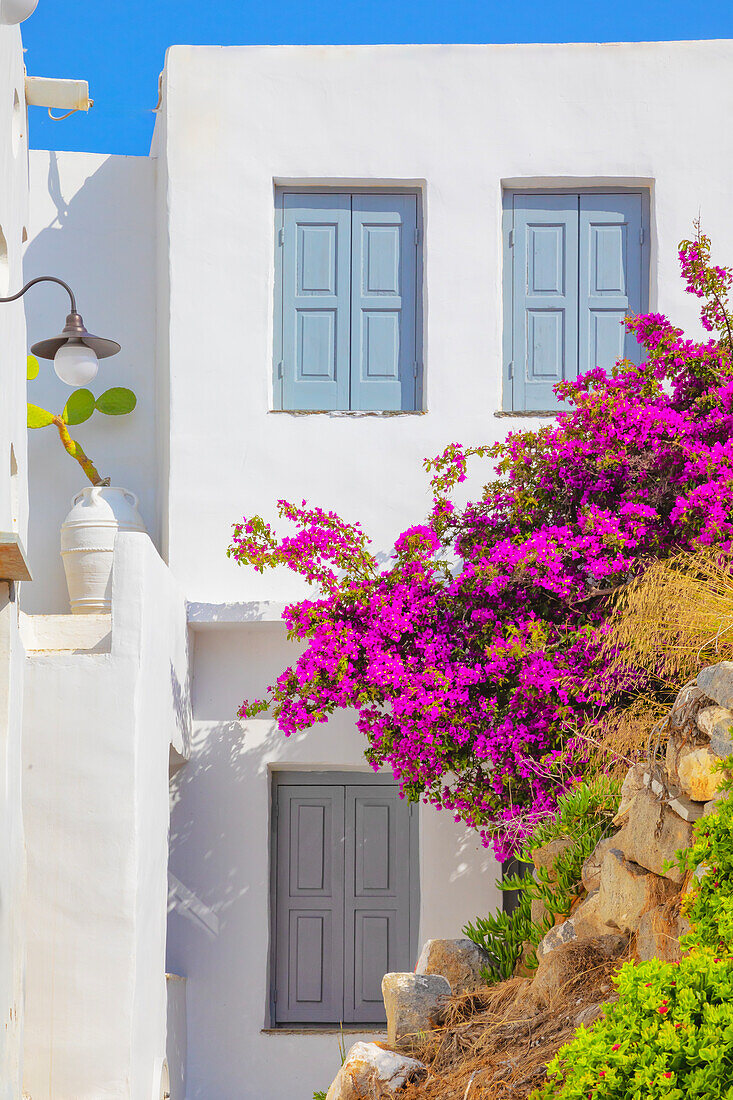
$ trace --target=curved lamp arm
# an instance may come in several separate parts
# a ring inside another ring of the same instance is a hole
[[[12,302],[20,298],[34,285],[44,282],[56,283],[65,289],[70,299],[71,309],[61,334],[57,337],[40,341],[32,345],[31,352],[45,359],[53,359],[61,347],[67,344],[84,345],[92,350],[99,359],[117,354],[120,350],[120,344],[115,341],[96,336],[86,330],[82,317],[77,311],[75,295],[67,283],[55,276],[43,275],[30,280],[15,294],[5,297],[0,297],[0,304]]]
[[[69,295],[71,304],[71,312],[76,314],[76,300],[73,292],[67,283],[57,277],[44,275],[33,279],[26,283],[16,294],[6,297],[0,297],[0,303],[6,303],[14,301],[23,296],[33,285],[43,282],[53,282],[63,287]]]

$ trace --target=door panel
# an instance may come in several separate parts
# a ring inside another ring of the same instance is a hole
[[[416,349],[417,248],[416,241],[417,217],[417,199],[416,195],[356,194],[352,196],[352,267],[351,408],[357,410],[397,411],[415,409],[416,385],[415,369]]]
[[[276,923],[275,934],[275,1017],[277,1023],[298,1022],[337,1023],[342,1017],[343,986],[344,874],[343,852],[344,838],[344,788],[340,786],[283,786],[275,788],[277,831]]]
[[[364,786],[350,785],[346,789],[345,957],[345,992],[344,1021],[377,1023],[384,1020],[384,1008],[381,995],[381,978],[385,972],[413,970],[414,961],[411,956],[410,927],[411,892],[413,888],[410,854],[410,806],[399,795],[396,786]]]
[[[351,199],[350,195],[287,194],[283,196],[282,293],[282,404],[285,409],[310,410],[332,410],[348,408],[349,394],[351,243]]]
[[[640,359],[641,349],[633,334],[626,334],[623,322],[627,314],[640,312],[642,308],[642,196],[638,194],[580,194],[579,358],[581,373],[598,366],[609,371],[622,356],[638,363]]]

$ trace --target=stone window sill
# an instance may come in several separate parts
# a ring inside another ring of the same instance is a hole
[[[274,1035],[368,1035],[383,1039],[387,1034],[383,1024],[378,1024],[371,1027],[367,1024],[359,1025],[350,1025],[342,1027],[334,1027],[330,1025],[313,1025],[267,1027],[261,1029],[261,1034]]]
[[[527,418],[554,419],[561,410],[555,410],[532,411],[518,410],[504,410],[494,411],[494,418]]]
[[[363,418],[367,417],[388,418],[424,416],[428,410],[401,410],[389,411],[367,410],[300,410],[270,409],[268,414],[277,415],[285,415],[297,417],[304,417],[325,416],[333,418]]]

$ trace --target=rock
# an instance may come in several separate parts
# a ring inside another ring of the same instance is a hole
[[[570,837],[561,837],[548,842],[531,850],[531,857],[536,870],[544,869],[548,871],[550,883],[556,880],[553,872],[553,868],[556,861],[564,852],[573,847],[575,842]]]
[[[710,750],[723,759],[733,752],[733,734],[731,730],[733,723],[733,711],[724,706],[717,705],[708,707],[700,711],[697,717],[698,728],[710,739]]]
[[[697,713],[703,708],[709,706],[712,701],[709,696],[693,679],[681,688],[676,697],[668,717],[668,728],[672,732],[688,728],[694,723]]]
[[[719,706],[727,708],[733,708],[733,662],[723,661],[703,669],[698,673],[696,681],[698,687],[706,693]]]
[[[686,822],[693,823],[703,816],[703,808],[700,803],[694,801],[681,792],[677,785],[669,781],[665,784],[661,783],[655,776],[649,773],[645,773],[645,783],[656,797],[658,802],[664,801],[670,811]]]
[[[630,768],[623,782],[621,790],[621,800],[617,812],[613,819],[613,824],[619,826],[623,824],[627,818],[632,803],[637,794],[644,788],[644,780],[645,764],[636,764]]]
[[[677,892],[672,882],[626,859],[618,849],[611,849],[607,853],[602,864],[597,913],[601,921],[625,932],[635,932],[644,912],[661,904]]]
[[[722,772],[713,770],[719,758],[706,747],[701,747],[688,752],[681,757],[677,766],[677,776],[683,792],[694,801],[706,802],[714,797],[723,779]]]
[[[692,840],[692,826],[658,801],[650,790],[646,789],[637,795],[632,805],[627,822],[614,838],[614,847],[620,850],[627,859],[648,870],[680,884],[683,876],[676,865],[665,869],[666,862],[675,859],[675,854],[679,849],[688,848]]]
[[[616,929],[603,922],[599,914],[599,892],[595,891],[580,903],[571,915],[563,922],[558,924],[550,930],[540,942],[537,948],[537,958],[541,959],[566,943],[582,940],[593,939],[610,934],[616,933]]]
[[[409,1081],[419,1079],[427,1073],[427,1067],[417,1060],[383,1048],[374,1043],[357,1042],[351,1047],[339,1072],[328,1090],[326,1100],[361,1100],[365,1097],[395,1093]]]
[[[451,994],[450,984],[444,976],[435,974],[423,975],[408,973],[388,973],[382,979],[382,991],[387,1019],[388,1046],[393,1046],[406,1041],[415,1040],[420,1033],[424,1033],[439,1025],[446,998]]]
[[[415,973],[427,975],[438,974],[446,978],[454,995],[469,991],[486,984],[481,974],[481,970],[489,965],[489,956],[469,939],[433,939],[427,941],[422,950]]]
[[[666,962],[678,962],[681,956],[679,941],[680,937],[689,927],[683,919],[667,905],[660,905],[642,914],[636,934],[636,948],[640,961],[656,958]]]
[[[721,802],[725,800],[728,796],[728,792],[717,791],[711,799],[705,803],[703,810],[703,816],[708,816],[713,813],[717,812]]]
[[[623,954],[627,945],[627,937],[617,934],[610,934],[596,939],[565,943],[556,950],[544,956],[539,962],[534,980],[524,994],[522,1007],[544,1008],[562,991],[567,992],[573,981],[583,977],[590,970],[609,962]]]
[[[599,842],[591,855],[585,861],[582,868],[582,879],[583,885],[589,894],[597,890],[600,884],[600,869],[606,852],[614,846],[614,837],[609,837]]]

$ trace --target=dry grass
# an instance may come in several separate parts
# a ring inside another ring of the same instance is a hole
[[[640,694],[623,707],[610,708],[573,733],[575,740],[585,744],[588,762],[592,770],[597,769],[607,774],[623,779],[629,768],[644,758],[647,751],[651,731],[668,713],[670,701],[664,701],[650,694]]]
[[[589,949],[588,958],[594,962],[585,966],[582,949],[578,951],[578,968],[574,977],[565,984],[546,1007],[533,1011],[525,995],[531,979],[515,978],[492,987],[451,999],[442,1028],[416,1038],[410,1052],[428,1066],[428,1076],[421,1081],[408,1085],[400,1095],[402,1100],[524,1100],[545,1081],[545,1067],[562,1045],[571,1040],[576,1031],[578,1014],[587,1008],[592,1016],[595,1007],[613,997],[612,976],[626,959],[610,960],[598,966],[596,954]]]
[[[730,658],[733,653],[733,558],[719,550],[680,554],[670,560],[653,563],[642,576],[619,595],[609,621],[610,633],[605,651],[611,666],[621,674],[641,668],[670,685],[685,683],[697,674],[703,665]]]

